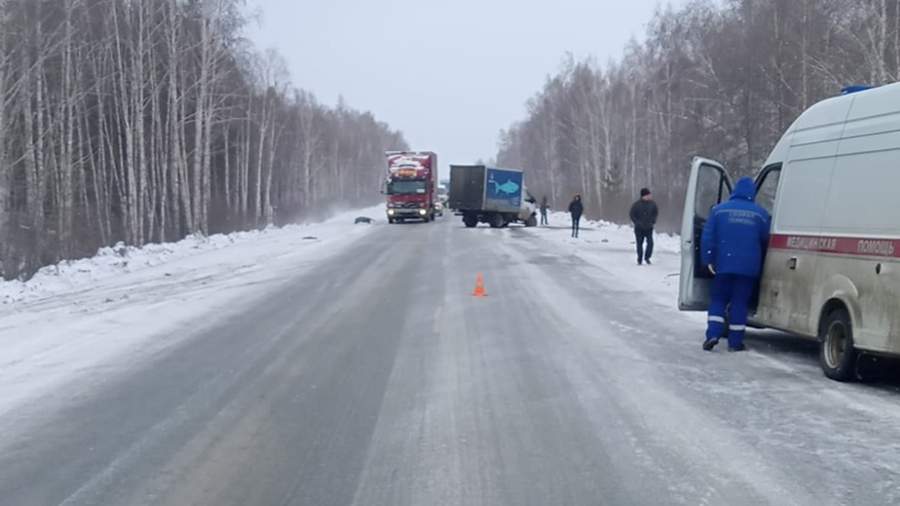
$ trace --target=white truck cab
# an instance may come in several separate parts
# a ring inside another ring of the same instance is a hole
[[[771,237],[760,284],[758,302],[750,323],[820,339],[820,363],[827,377],[840,380],[856,379],[859,352],[900,356],[900,197],[900,83],[828,99],[813,106],[801,115],[778,142],[757,177],[757,202],[773,215]],[[679,305],[682,310],[707,310],[711,277],[699,262],[700,234],[712,207],[730,196],[731,182],[723,166],[714,160],[695,158],[692,165],[682,222],[682,258]]]
[[[521,204],[521,210],[519,214],[519,220],[526,224],[528,226],[537,226],[537,200],[528,190],[526,186],[524,189],[524,197]]]

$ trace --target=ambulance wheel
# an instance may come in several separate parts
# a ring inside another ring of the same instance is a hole
[[[848,311],[841,307],[831,311],[825,318],[822,324],[820,332],[820,364],[825,375],[831,379],[839,381],[853,381],[856,377],[857,357],[858,353],[854,347],[852,325]]]
[[[489,226],[492,228],[502,228],[506,223],[506,221],[502,215],[498,213],[492,215],[489,221]]]
[[[472,228],[476,227],[478,223],[478,220],[477,216],[466,214],[468,215],[464,215],[463,220],[464,225],[468,228]]]

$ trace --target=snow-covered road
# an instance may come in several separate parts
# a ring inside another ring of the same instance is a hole
[[[635,266],[631,230],[597,222],[586,225],[579,240],[570,239],[565,217],[553,215],[553,227],[468,230],[451,215],[434,224],[352,225],[357,211],[322,224],[190,244],[129,254],[131,266],[89,267],[111,259],[93,259],[72,272],[39,277],[31,286],[5,285],[0,292],[7,300],[0,312],[0,502],[19,505],[78,504],[341,505],[522,504],[895,504],[900,502],[900,396],[895,385],[844,385],[824,379],[816,363],[815,344],[770,332],[751,333],[749,354],[702,353],[703,316],[675,310],[678,263],[676,238],[658,237],[655,265]],[[477,273],[484,273],[488,298],[471,297]]]

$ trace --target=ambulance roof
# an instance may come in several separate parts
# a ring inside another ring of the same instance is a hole
[[[788,131],[799,131],[852,121],[885,114],[900,112],[900,83],[893,84],[847,94],[827,99],[817,103],[805,111],[801,115]]]
[[[784,162],[789,148],[793,146],[796,151],[792,156],[811,156],[818,146],[824,147],[823,143],[838,141],[842,136],[848,123],[900,113],[900,82],[876,88],[846,94],[827,99],[815,104],[802,113],[798,119],[794,122],[772,151],[765,165]]]

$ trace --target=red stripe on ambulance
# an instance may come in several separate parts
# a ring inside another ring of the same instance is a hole
[[[900,257],[900,240],[869,238],[863,238],[778,234],[772,234],[769,247],[773,249],[802,251],[875,257]]]

